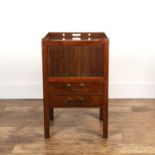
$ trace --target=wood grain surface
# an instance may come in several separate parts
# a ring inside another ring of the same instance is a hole
[[[48,76],[50,77],[54,76],[52,77],[102,77],[103,75],[103,45],[101,44],[102,45],[75,46],[50,46],[48,48]]]
[[[109,107],[109,139],[102,139],[102,122],[98,118],[99,116],[98,109],[66,109],[55,109],[55,117],[54,121],[50,121],[51,131],[51,139],[44,139],[43,116],[43,104],[42,100],[0,100],[0,155],[155,155],[155,100],[129,100],[110,100]]]
[[[103,128],[103,138],[108,138],[108,82],[109,50],[109,40],[105,33],[95,32],[89,33],[91,32],[66,32],[68,33],[60,32],[51,32],[46,35],[42,40],[42,51],[43,83],[43,88],[44,110],[44,126],[45,138],[50,138],[50,134],[49,117],[52,121],[54,118],[54,108],[59,107],[75,107],[75,106],[80,108],[84,107],[88,107],[93,108],[100,107],[100,120],[103,120],[104,123]],[[61,94],[62,93],[66,93],[66,96]],[[56,82],[52,82],[52,77],[53,79]],[[78,96],[73,95],[75,92]],[[94,79],[98,80],[94,83]],[[56,94],[60,93],[60,96]],[[97,95],[96,97],[96,93],[100,93]],[[89,93],[94,93],[92,95]],[[60,81],[60,79],[64,79]],[[65,81],[64,83],[61,81]]]

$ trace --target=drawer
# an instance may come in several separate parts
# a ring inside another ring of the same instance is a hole
[[[48,86],[49,93],[103,93],[103,79],[101,78],[58,78],[54,79],[56,78],[51,78],[49,82],[49,88]]]
[[[92,106],[96,107],[104,105],[103,104],[103,94],[95,94],[91,95],[87,94],[80,94],[82,95],[78,94],[79,95],[73,94],[52,94],[54,95],[49,95],[49,106],[56,107],[72,107],[76,106],[81,107],[90,107]]]

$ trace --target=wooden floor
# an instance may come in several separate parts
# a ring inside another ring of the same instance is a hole
[[[98,119],[99,113],[99,109],[55,109],[55,120],[51,124],[51,139],[45,140],[43,134],[43,105],[42,100],[0,100],[0,155],[48,155],[151,155],[149,154],[155,155],[155,100],[110,100],[109,109],[109,140],[102,139],[102,122]]]

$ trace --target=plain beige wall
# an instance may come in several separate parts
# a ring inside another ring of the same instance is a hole
[[[106,32],[110,40],[110,98],[155,98],[155,0],[82,0],[13,0],[5,0],[0,2],[0,98],[42,98],[41,48],[41,38],[49,31],[102,31]]]

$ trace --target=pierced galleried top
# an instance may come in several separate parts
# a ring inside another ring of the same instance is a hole
[[[54,32],[50,32],[42,39],[46,39],[54,41],[97,41],[103,39],[107,39],[107,36],[104,34],[106,33],[100,32],[95,33],[97,32],[60,32],[58,33]]]

